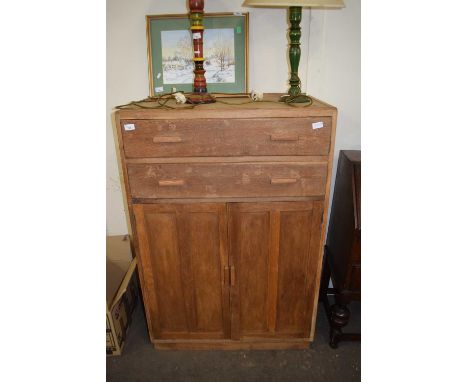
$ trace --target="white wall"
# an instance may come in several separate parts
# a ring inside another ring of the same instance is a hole
[[[340,10],[324,11],[311,11],[311,32],[309,40],[309,69],[307,83],[307,93],[338,107],[338,120],[337,125],[331,193],[332,198],[338,157],[340,149],[361,149],[361,36],[361,0],[345,0],[346,7]]]
[[[302,24],[302,56],[299,72],[303,85],[303,90],[338,107],[339,113],[336,154],[340,148],[360,148],[360,0],[345,0],[347,8],[337,11],[304,10]],[[110,116],[114,106],[143,98],[148,95],[148,82],[145,15],[154,14],[187,13],[186,0],[107,0],[107,227],[107,233],[111,235],[128,233],[127,228]],[[288,88],[287,30],[288,26],[286,9],[242,8],[243,0],[205,0],[205,12],[250,12],[250,35],[249,66],[250,88],[270,92],[285,92]]]

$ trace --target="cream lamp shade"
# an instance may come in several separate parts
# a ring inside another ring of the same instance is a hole
[[[344,6],[343,0],[245,0],[242,6],[259,7],[287,7],[296,6],[312,8],[343,8]]]

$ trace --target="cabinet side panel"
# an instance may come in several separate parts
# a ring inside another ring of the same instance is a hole
[[[175,331],[180,332],[188,331],[188,325],[184,303],[183,287],[181,277],[181,272],[180,255],[178,245],[176,213],[164,213],[148,212],[146,216],[146,224],[148,232],[149,244],[149,250],[157,295],[158,315],[157,319],[159,320],[161,332]]]

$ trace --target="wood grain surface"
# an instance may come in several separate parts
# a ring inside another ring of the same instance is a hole
[[[177,164],[128,164],[128,171],[129,181],[132,198],[184,198],[223,197],[302,196],[315,196],[324,194],[327,174],[327,166],[323,163],[285,163],[239,163],[235,164],[227,163]]]
[[[237,203],[230,203],[228,207],[229,251],[230,263],[236,266],[238,283],[231,289],[232,339],[259,338],[263,337],[280,338],[296,337],[303,338],[309,336],[314,292],[313,283],[318,276],[314,264],[321,255],[319,246],[320,242],[320,228],[323,209],[323,201],[307,202]]]
[[[225,204],[197,204],[134,205],[135,210],[143,271],[148,284],[150,303],[155,309],[150,310],[153,338],[229,338],[230,327],[229,320],[229,297],[224,280],[224,269],[227,265],[227,227]]]
[[[313,118],[288,118],[226,119],[172,120],[122,120],[121,125],[125,153],[128,158],[163,157],[218,156],[247,156],[328,155],[330,147],[331,117],[315,117]],[[314,129],[313,124],[317,122],[323,122],[323,128]],[[135,126],[134,130],[126,131],[123,126],[130,124]]]

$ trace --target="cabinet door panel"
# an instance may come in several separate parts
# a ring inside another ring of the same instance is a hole
[[[182,281],[180,252],[178,247],[177,220],[175,212],[166,212],[164,213],[148,213],[146,217],[146,225],[148,228],[148,248],[151,265],[151,271],[156,277],[154,279],[154,288],[158,293],[157,306],[159,323],[161,331],[183,331],[188,327],[188,323],[184,303],[184,287]]]
[[[222,302],[222,278],[220,252],[219,254],[220,233],[218,228],[219,222],[219,216],[215,214],[206,212],[195,212],[187,215],[184,230],[187,234],[182,245],[184,253],[184,258],[191,262],[190,282],[193,286],[194,310],[195,325],[194,329],[198,331],[208,331],[212,330],[219,331],[223,331],[223,320],[220,311],[221,305],[215,302]]]
[[[236,259],[231,264],[234,268],[237,276],[232,289],[231,293],[235,293],[238,297],[235,301],[239,310],[235,322],[238,332],[241,328],[243,333],[260,334],[268,330],[267,316],[268,312],[267,300],[268,288],[268,264],[269,242],[269,221],[270,217],[268,211],[247,211],[241,215],[233,213],[231,223],[233,228],[230,232],[231,238],[231,251],[236,255]],[[244,300],[243,296],[250,296]]]
[[[232,338],[279,337],[309,338],[314,296],[314,282],[317,275],[317,265],[319,261],[323,201],[306,202],[240,203],[229,204],[229,224],[230,262],[236,269],[236,284],[231,287],[232,327]]]
[[[229,315],[229,294],[224,278],[224,269],[227,265],[226,241],[227,237],[226,210],[225,204],[202,203],[198,204],[168,204],[164,205],[148,204],[134,206],[139,244],[140,257],[143,271],[143,291],[149,317],[150,329],[153,339],[211,339],[228,338],[230,330]]]
[[[280,231],[278,269],[278,289],[276,331],[293,335],[310,332],[310,324],[312,301],[311,293],[313,286],[314,274],[312,270],[317,261],[318,251],[313,251],[312,245],[319,243],[320,239],[320,226],[314,225],[314,209],[310,209],[302,211],[280,211]]]

